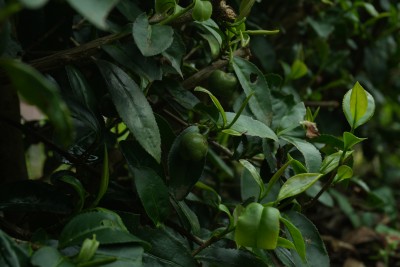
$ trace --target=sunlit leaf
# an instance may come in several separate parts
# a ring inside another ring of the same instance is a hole
[[[277,201],[279,202],[280,201],[286,198],[295,196],[305,191],[315,183],[322,175],[323,174],[317,173],[302,173],[304,174],[299,174],[292,177],[287,180],[282,186],[279,193]]]

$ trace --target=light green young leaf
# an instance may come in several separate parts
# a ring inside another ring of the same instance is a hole
[[[355,145],[367,139],[368,138],[360,138],[356,136],[349,132],[344,132],[343,134],[344,150],[346,151],[350,149]]]
[[[239,14],[236,19],[238,21],[239,21],[244,18],[248,16],[253,6],[256,1],[257,0],[242,0],[240,4],[239,10]]]
[[[289,249],[296,249],[294,244],[290,241],[287,239],[280,237],[278,237],[277,247],[281,247]]]
[[[47,115],[49,119],[53,124],[62,144],[66,145],[71,141],[72,133],[72,126],[67,107],[61,97],[56,84],[51,82],[35,69],[23,63],[16,60],[2,59],[0,62],[0,67],[4,69],[11,79],[13,85],[27,102],[38,107],[43,113]]]
[[[120,0],[83,0],[85,1],[79,0],[67,0],[68,3],[87,20],[100,29],[107,30],[108,28],[106,21],[107,16],[109,13],[118,2]]]
[[[293,224],[288,220],[281,216],[280,220],[285,226],[289,232],[294,244],[296,250],[298,254],[305,263],[306,261],[306,249],[304,239],[299,229]]]
[[[243,159],[239,160],[239,161],[251,174],[253,178],[257,183],[260,189],[260,196],[257,197],[259,198],[264,194],[265,188],[263,181],[259,173],[255,167],[248,161]]]
[[[272,106],[271,95],[269,87],[265,77],[258,67],[249,61],[239,57],[233,57],[232,64],[236,75],[247,97],[248,95],[254,94],[249,101],[249,105],[250,109],[257,119],[267,125],[270,125],[272,118]]]
[[[165,51],[172,44],[173,40],[173,36],[174,32],[172,27],[163,25],[150,25],[147,17],[146,13],[139,15],[133,25],[132,34],[137,46],[143,55],[147,57],[156,55],[161,53]]]
[[[129,75],[117,66],[107,61],[97,61],[97,64],[107,84],[113,102],[116,103],[116,108],[119,114],[129,129],[143,148],[159,163],[161,160],[161,139],[157,124],[151,107],[142,91]]]
[[[211,92],[204,88],[199,86],[198,86],[193,90],[195,91],[202,92],[208,94],[214,104],[217,108],[221,116],[223,121],[222,124],[222,128],[224,128],[227,124],[227,118],[224,110],[218,99],[214,96]]]
[[[357,81],[353,88],[346,93],[343,100],[343,110],[347,120],[351,126],[352,130],[354,130],[361,125],[367,122],[372,116],[374,112],[375,108],[375,103],[373,97],[366,91],[364,89]]]
[[[336,175],[333,181],[334,184],[338,183],[342,181],[350,178],[353,177],[353,172],[352,168],[346,165],[343,165],[339,167]]]
[[[192,14],[193,19],[197,21],[204,21],[208,20],[211,16],[213,10],[211,2],[207,0],[194,0],[195,2],[193,9]]]
[[[289,77],[289,79],[295,80],[300,78],[307,74],[308,70],[308,69],[304,62],[303,62],[299,60],[295,60],[292,65],[291,67],[291,71]]]
[[[248,116],[240,115],[234,123],[229,130],[232,130],[234,134],[232,135],[241,135],[243,134],[253,136],[257,136],[262,138],[266,138],[278,141],[278,138],[274,132],[265,124]],[[232,121],[236,118],[236,113],[226,112],[227,124],[230,125]],[[223,124],[222,119],[218,123],[221,127]],[[230,134],[231,133],[224,130],[223,132]]]
[[[332,154],[325,157],[323,161],[320,169],[319,172],[323,174],[326,174],[332,171],[339,166],[340,159],[342,158],[343,151],[339,151],[337,152]],[[351,154],[352,156],[353,151],[347,151],[345,157],[344,155],[343,160],[346,160]]]
[[[283,184],[281,188],[278,196],[277,201],[278,202],[286,198],[295,196],[305,191],[315,183],[321,176],[322,178],[322,174],[318,173],[302,173],[304,174],[299,174],[294,176],[290,178]]]

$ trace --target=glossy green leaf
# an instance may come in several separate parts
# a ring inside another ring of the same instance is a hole
[[[20,0],[18,1],[26,7],[26,8],[33,9],[38,9],[44,6],[48,1],[49,0]]]
[[[258,136],[258,137],[271,139],[276,141],[279,139],[274,132],[265,124],[248,116],[244,115],[240,115],[230,128],[229,130],[232,130],[238,134],[236,135],[243,135]],[[236,117],[236,113],[229,112],[225,112],[227,120],[227,125],[230,125]],[[223,124],[222,119],[218,123],[221,127]]]
[[[277,247],[281,247],[289,249],[295,249],[295,247],[293,243],[289,240],[281,237],[278,237]]]
[[[200,130],[195,126],[191,126],[184,130],[175,140],[168,155],[169,182],[169,186],[172,192],[177,200],[182,200],[190,191],[199,179],[203,171],[205,163],[205,159],[198,161],[189,161],[184,159],[180,150],[180,145],[182,138],[186,133],[193,132],[197,132]]]
[[[292,65],[291,68],[291,70],[289,78],[293,80],[299,79],[308,73],[308,69],[304,62],[303,62],[299,60],[295,60]]]
[[[282,135],[281,138],[286,141],[294,145],[302,154],[305,160],[306,165],[308,172],[315,172],[319,171],[321,165],[322,159],[321,155],[318,149],[312,144],[302,139],[286,135]]]
[[[344,150],[346,151],[350,149],[355,145],[367,139],[368,138],[360,138],[349,132],[344,132],[343,134]]]
[[[257,66],[245,59],[238,57],[234,57],[232,62],[234,70],[247,97],[248,95],[254,94],[252,98],[249,101],[249,106],[252,112],[258,120],[266,124],[266,125],[270,125],[272,118],[272,108],[271,95],[269,87],[264,75],[257,67]]]
[[[109,175],[110,177],[109,169],[109,165],[108,154],[106,145],[104,146],[104,150],[103,167],[101,177],[99,184],[99,188],[95,199],[92,205],[92,207],[96,207],[100,201],[102,199],[108,188],[109,182]]]
[[[303,120],[306,113],[306,109],[303,102],[300,102],[289,109],[279,122],[279,125],[277,129],[277,136],[282,135],[289,132],[298,127],[302,124],[299,123]]]
[[[67,0],[68,3],[87,20],[100,29],[105,30],[109,29],[107,24],[106,19],[109,13],[114,7],[118,2],[120,0],[87,0],[83,1],[79,0]]]
[[[62,144],[66,145],[71,142],[72,132],[72,127],[67,107],[61,97],[56,84],[47,79],[35,69],[17,60],[3,59],[0,62],[0,67],[4,69],[11,79],[13,85],[28,103],[36,106],[45,114],[46,114],[54,126],[58,137],[59,137]]]
[[[161,177],[159,177],[155,171],[149,168],[132,168],[130,164],[129,166],[134,175],[134,182],[140,199],[145,210],[147,214],[153,222],[157,226],[167,219],[170,214],[171,208],[169,204],[169,192],[167,187]]]
[[[155,7],[156,13],[172,13],[174,10],[177,4],[175,0],[155,0]]]
[[[96,102],[96,98],[93,90],[90,86],[86,79],[83,75],[81,71],[74,67],[70,65],[69,65],[65,67],[70,85],[71,85],[72,92],[76,99],[90,110],[95,112],[97,103]]]
[[[315,266],[330,266],[330,262],[328,254],[323,241],[320,236],[317,229],[313,223],[306,217],[302,214],[294,211],[290,211],[285,213],[285,217],[301,232],[301,236],[303,236],[305,241],[306,257],[306,264],[304,262],[296,251],[291,251],[291,259],[296,267]]]
[[[59,243],[59,247],[62,248],[75,245],[80,245],[86,238],[90,238],[95,234],[97,239],[101,244],[139,243],[142,245],[147,245],[144,241],[129,233],[119,216],[114,212],[104,209],[99,209],[99,208],[93,211],[82,213],[74,217],[69,221],[60,234]]]
[[[61,254],[57,249],[53,247],[45,246],[36,251],[33,255],[31,259],[31,263],[35,266],[40,267],[72,267],[77,266],[66,257]]]
[[[280,213],[279,210],[273,207],[265,207],[258,203],[253,202],[247,206],[243,212],[239,215],[235,231],[235,240],[237,245],[256,248],[269,249],[276,249],[280,229],[279,222]]]
[[[211,17],[212,11],[213,11],[211,2],[207,0],[194,0],[195,2],[192,12],[192,16],[194,20],[202,22],[200,21],[203,21],[207,20]]]
[[[333,181],[333,183],[338,183],[344,180],[349,179],[352,177],[353,177],[353,172],[352,168],[346,165],[343,165],[339,167],[336,175]]]
[[[374,112],[375,108],[375,102],[373,97],[366,91],[364,89],[357,81],[353,88],[348,91],[345,95],[343,99],[343,110],[347,120],[353,130],[361,125],[366,123],[372,116]]]
[[[22,246],[17,244],[14,239],[13,239],[0,229],[0,266],[8,267],[23,266],[28,266],[29,262],[29,257],[28,250]]]
[[[241,198],[244,202],[245,201],[249,199],[254,199],[255,201],[259,201],[259,198],[261,190],[259,185],[253,177],[249,170],[245,168],[244,168],[241,174],[240,179],[240,184]]]
[[[332,171],[339,166],[339,163],[342,157],[343,151],[339,151],[339,152],[334,153],[325,157],[323,161],[320,169],[319,172],[323,174],[326,174]],[[348,151],[342,160],[344,161],[345,160],[350,156],[352,155],[353,151]]]
[[[242,267],[246,266],[257,267],[266,267],[265,263],[258,257],[254,254],[247,250],[233,249],[224,248],[215,246],[212,246],[205,249],[194,257],[199,261],[208,263],[209,265],[204,264],[204,266],[232,267]]]
[[[288,220],[282,217],[280,219],[281,221],[285,226],[290,234],[290,236],[293,241],[296,250],[298,254],[303,261],[304,262],[306,262],[306,248],[305,244],[304,239],[300,230],[293,224]]]
[[[121,69],[112,63],[105,61],[97,61],[97,64],[107,84],[112,99],[119,114],[129,129],[144,149],[159,163],[161,159],[161,140],[157,124],[151,107],[143,93],[134,81]]]
[[[162,266],[171,267],[194,267],[199,266],[195,260],[192,256],[186,242],[179,238],[179,234],[173,232],[168,229],[152,229],[146,228],[145,231],[140,231],[140,237],[149,242],[152,246],[151,250],[144,254],[144,258],[145,266],[164,267]]]
[[[42,212],[46,212],[58,214],[68,214],[72,212],[73,208],[71,199],[61,191],[54,186],[42,182],[29,180],[25,180],[19,181],[0,186],[0,210],[12,210],[18,212],[31,212],[35,211]]]
[[[264,194],[265,188],[263,181],[258,171],[249,161],[242,159],[238,161],[249,171],[251,175],[258,185],[260,194],[258,197],[259,198]]]
[[[322,174],[318,173],[302,173],[304,174],[299,174],[292,177],[287,180],[282,186],[279,193],[277,201],[279,202],[280,201],[286,198],[295,196],[305,191],[315,183],[321,176],[322,178]]]
[[[227,120],[225,112],[220,102],[219,101],[211,92],[204,88],[199,86],[198,86],[193,90],[195,91],[202,92],[208,94],[214,104],[218,110],[222,118],[223,124],[222,123],[222,128],[224,128],[227,124]]]
[[[136,20],[133,25],[133,29],[132,31],[133,37],[139,49],[143,55],[147,57],[156,55],[161,53],[167,49],[171,45],[173,41],[173,36],[174,32],[172,27],[163,25],[150,25],[146,14],[142,13]]]
[[[162,52],[162,55],[167,59],[168,59],[171,65],[176,71],[179,74],[183,77],[183,74],[181,68],[183,58],[186,52],[186,48],[184,43],[182,39],[179,34],[174,34],[174,38],[172,43],[166,50]]]

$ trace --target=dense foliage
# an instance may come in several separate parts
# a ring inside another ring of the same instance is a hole
[[[149,1],[127,0],[58,0],[0,0],[0,119],[2,146],[0,153],[2,175],[0,179],[0,266],[327,266],[355,262],[371,265],[378,262],[391,266],[397,261],[400,236],[396,200],[400,161],[396,137],[399,133],[400,5],[396,1],[298,0],[280,1],[232,0],[161,0]],[[37,107],[46,117],[33,120],[20,119],[18,101],[14,100],[16,91],[22,101]]]

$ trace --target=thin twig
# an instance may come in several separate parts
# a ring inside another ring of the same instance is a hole
[[[233,229],[226,230],[217,235],[212,236],[211,238],[207,240],[201,245],[192,252],[192,256],[194,256],[198,254],[203,250],[209,246],[225,237],[229,232],[233,231]]]
[[[317,195],[313,197],[310,201],[306,202],[303,206],[303,210],[306,210],[315,205],[318,200],[323,193],[327,190],[328,190],[332,183],[335,177],[336,173],[337,172],[332,172],[331,175],[328,180],[317,194]]]
[[[232,152],[227,148],[223,146],[217,142],[213,140],[212,141],[211,139],[210,144],[213,146],[223,153],[230,158],[232,158],[234,155],[234,153]]]

